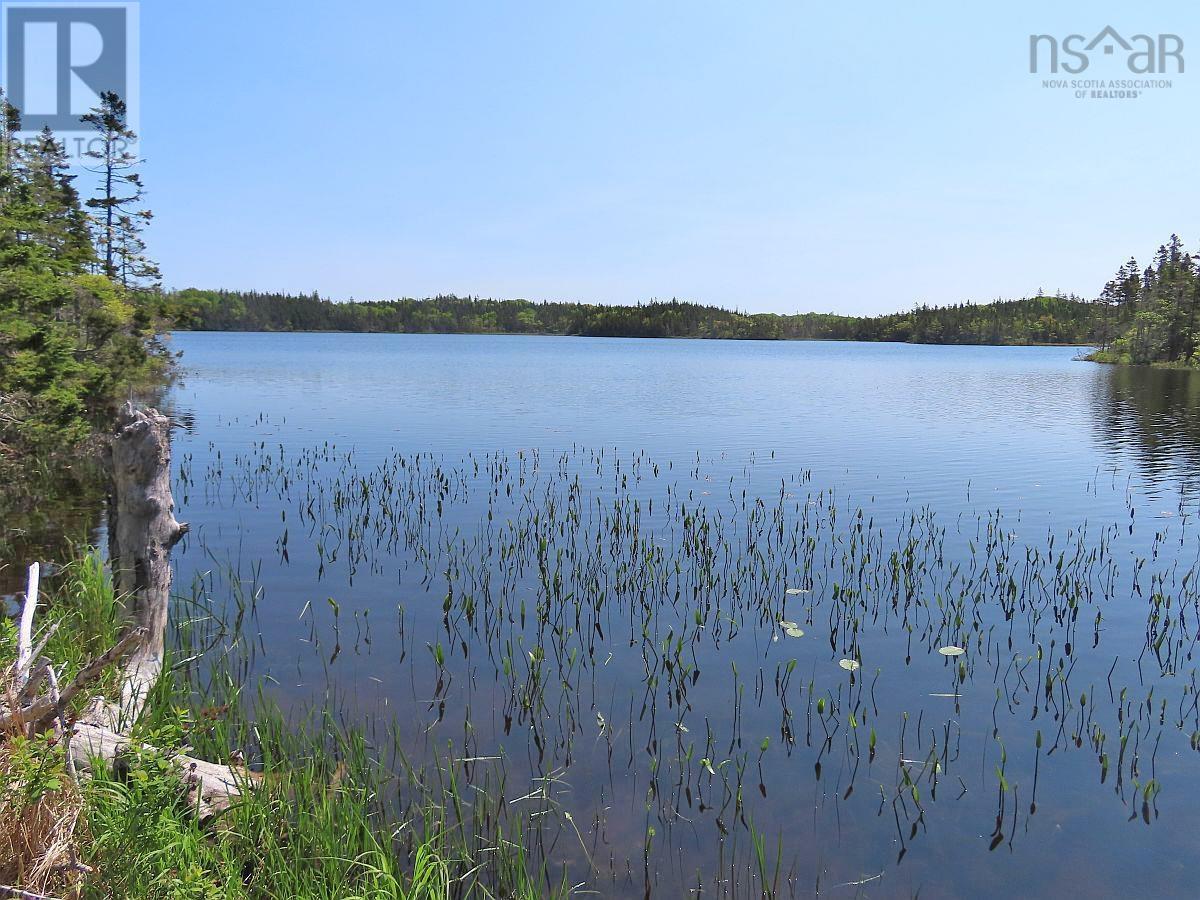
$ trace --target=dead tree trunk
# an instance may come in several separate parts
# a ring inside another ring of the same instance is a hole
[[[153,409],[137,410],[128,402],[118,416],[116,430],[110,445],[112,488],[109,511],[109,555],[116,595],[124,606],[127,629],[145,629],[146,637],[129,655],[123,680],[121,719],[135,721],[147,694],[161,673],[171,584],[169,553],[188,528],[175,520],[171,489],[170,420]]]
[[[32,564],[19,629],[17,658],[9,670],[0,673],[0,741],[13,732],[30,734],[53,727],[60,731],[72,774],[75,765],[88,770],[96,758],[114,763],[129,743],[128,731],[140,715],[148,693],[162,673],[171,579],[169,550],[188,530],[174,519],[170,481],[170,420],[153,409],[137,410],[127,403],[120,414],[110,448],[112,487],[109,510],[110,561],[117,598],[124,608],[124,633],[116,645],[84,665],[74,679],[59,692],[56,673],[50,663],[41,656],[53,627],[34,645],[34,617],[38,602],[40,566]],[[227,808],[244,790],[256,787],[262,777],[239,766],[227,766],[177,754],[172,759],[202,820]],[[100,698],[85,715],[68,724],[68,706],[110,666],[123,660],[121,706],[112,707]],[[38,694],[44,682],[50,683],[49,693]]]

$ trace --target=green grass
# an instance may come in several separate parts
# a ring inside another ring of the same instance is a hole
[[[181,783],[160,750],[181,744],[185,737],[208,749],[250,734],[242,721],[198,724],[181,711],[158,709],[137,730],[148,748],[134,755],[125,774],[102,773],[85,788],[85,816],[93,837],[84,858],[95,870],[86,895],[101,897],[437,898],[456,896],[540,897],[550,892],[527,872],[521,844],[495,832],[489,840],[502,849],[484,857],[472,835],[451,813],[458,798],[426,788],[418,772],[397,775],[387,770],[360,733],[339,729],[328,716],[303,725],[288,725],[279,711],[265,708],[252,727],[260,744],[263,783],[208,827],[201,826],[184,799]],[[215,757],[196,748],[195,755]]]
[[[482,795],[462,796],[451,761],[415,770],[405,759],[395,734],[376,746],[360,731],[339,726],[336,710],[309,710],[295,722],[259,692],[249,692],[219,661],[199,690],[200,667],[186,664],[200,638],[215,630],[236,643],[238,636],[181,602],[175,612],[178,645],[134,732],[134,749],[113,768],[100,768],[81,785],[82,821],[76,832],[81,860],[93,869],[81,886],[84,897],[201,898],[365,898],[534,897],[567,895],[566,885],[530,864],[525,851],[524,819],[510,818],[503,799]],[[115,638],[118,606],[99,555],[90,551],[61,575],[38,623],[61,622],[47,652],[68,674]],[[178,750],[220,762],[239,747],[262,774],[262,783],[214,821],[200,824],[170,754]],[[24,762],[6,772],[10,788],[35,786],[38,798],[62,786],[61,749],[45,741],[18,755]],[[12,660],[16,640],[8,627],[0,637],[0,666]]]

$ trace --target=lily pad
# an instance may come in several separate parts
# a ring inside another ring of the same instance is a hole
[[[857,661],[848,658],[844,658],[839,661],[839,666],[845,670],[853,672],[859,669],[861,664]]]
[[[941,655],[949,657],[955,657],[963,655],[965,651],[963,648],[955,646],[945,646],[938,649],[938,651]]]
[[[797,623],[792,621],[784,620],[779,621],[779,626],[785,630],[799,627]]]
[[[804,636],[804,631],[797,627],[789,627],[785,629],[785,633],[790,637],[799,638]]]

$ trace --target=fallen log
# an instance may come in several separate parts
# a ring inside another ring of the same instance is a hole
[[[36,562],[30,567],[29,584],[19,623],[17,660],[7,674],[0,706],[0,739],[13,732],[30,734],[58,727],[72,768],[89,771],[98,759],[114,766],[133,743],[128,733],[140,715],[148,695],[162,672],[172,576],[168,553],[189,528],[175,520],[170,484],[170,419],[153,409],[138,410],[129,402],[120,412],[108,452],[112,481],[109,508],[109,555],[115,593],[123,613],[122,636],[113,647],[86,663],[61,691],[52,664],[41,655],[55,626],[34,645],[34,620],[38,602],[40,567]],[[171,755],[200,819],[205,820],[228,808],[243,791],[257,786],[261,776],[244,768],[218,764],[181,754]],[[114,705],[97,696],[80,719],[69,723],[64,715],[74,700],[110,666],[121,664],[121,701]],[[49,692],[39,695],[43,682],[49,682]]]
[[[74,699],[96,680],[108,666],[114,664],[145,638],[144,629],[129,632],[112,648],[85,664],[67,686],[60,691],[53,667],[44,659],[31,660],[26,666],[45,672],[50,688],[48,695],[33,697],[27,705],[0,710],[0,736],[17,733],[32,734],[52,728],[57,723],[68,761],[68,771],[91,771],[97,760],[115,766],[133,743],[129,735],[98,721],[102,716],[92,712],[72,723],[65,722],[64,713]],[[201,821],[205,821],[227,809],[243,791],[258,786],[262,776],[244,768],[214,763],[184,754],[172,754],[171,758]],[[15,666],[11,674],[18,675]]]
[[[201,822],[208,821],[228,809],[244,793],[259,787],[262,777],[238,764],[225,765],[135,742],[129,734],[162,672],[171,583],[170,550],[187,531],[187,526],[176,521],[170,487],[170,420],[153,409],[138,410],[128,403],[121,413],[108,451],[111,468],[109,515],[110,562],[116,601],[121,607],[121,629],[112,647],[84,663],[71,679],[60,684],[59,672],[44,653],[59,623],[36,633],[35,626],[39,602],[41,565],[30,565],[28,587],[19,616],[15,658],[11,666],[0,670],[0,744],[16,736],[52,732],[65,759],[66,776],[74,783],[105,765],[120,777],[136,756],[150,754],[169,761],[179,777],[181,791]],[[58,855],[67,854],[71,872],[87,872],[76,856],[75,824],[80,813],[77,807],[72,817],[57,819],[42,844],[29,844],[17,851],[43,869],[16,866],[16,874],[26,879],[31,871],[41,871],[25,888],[60,883],[47,878]],[[114,704],[95,696],[84,713],[72,722],[71,711],[106,671],[119,665],[120,700]],[[38,900],[54,900],[49,896],[0,882],[0,895]],[[52,794],[79,802],[79,792],[65,789]]]
[[[259,786],[262,776],[247,769],[214,763],[182,754],[173,754],[172,759],[187,790],[189,802],[196,810],[199,819],[203,822],[224,811],[245,791]],[[98,759],[115,766],[133,744],[128,736],[104,726],[78,720],[73,726],[69,752],[77,767],[90,770]]]

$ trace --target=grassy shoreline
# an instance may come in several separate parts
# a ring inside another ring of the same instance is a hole
[[[493,798],[462,795],[453,759],[419,769],[404,759],[397,736],[376,740],[339,722],[334,709],[313,707],[298,722],[264,696],[261,685],[242,685],[235,676],[241,633],[193,599],[180,598],[173,619],[174,642],[165,671],[132,734],[130,751],[113,767],[98,766],[90,778],[71,779],[62,740],[49,736],[0,735],[0,882],[27,890],[83,897],[208,898],[248,897],[371,898],[519,897],[566,896],[568,885],[531,865],[525,854],[527,815],[508,813],[502,789]],[[69,679],[91,651],[116,637],[118,604],[100,554],[89,550],[61,573],[52,589],[42,628],[58,625],[45,652]],[[244,759],[261,784],[214,821],[201,823],[185,799],[187,791],[169,757],[181,751],[208,759]],[[0,620],[0,669],[7,671],[15,656],[15,626],[6,618]],[[120,690],[114,677],[102,686],[109,697]]]

